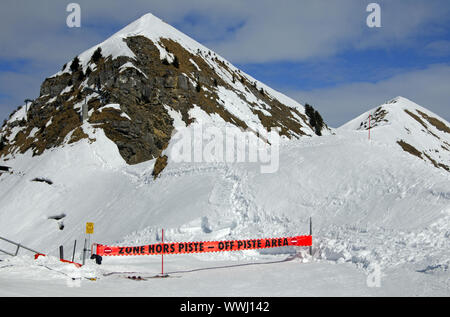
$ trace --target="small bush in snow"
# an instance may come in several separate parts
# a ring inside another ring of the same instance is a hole
[[[91,58],[91,60],[95,63],[97,63],[103,56],[102,57],[102,52],[101,47],[98,47],[93,54]]]
[[[70,68],[71,71],[73,72],[77,72],[80,68],[80,62],[78,57],[75,57],[72,62]]]

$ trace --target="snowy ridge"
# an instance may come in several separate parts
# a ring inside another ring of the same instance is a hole
[[[355,130],[368,133],[369,123],[369,114],[371,117],[371,134],[376,141],[392,144],[398,143],[402,145],[405,150],[419,157],[423,160],[445,170],[450,171],[450,124],[444,119],[423,107],[403,97],[397,97],[380,106],[369,111],[363,114],[340,127],[338,130]]]

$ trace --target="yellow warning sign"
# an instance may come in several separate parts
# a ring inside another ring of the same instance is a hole
[[[87,222],[86,225],[86,234],[93,234],[94,232],[94,223],[90,222]]]

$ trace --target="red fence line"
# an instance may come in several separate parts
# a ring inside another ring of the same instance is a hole
[[[100,256],[125,256],[148,255],[177,254],[196,253],[215,252],[236,251],[256,249],[271,248],[290,246],[312,246],[312,235],[306,236],[301,236],[277,238],[239,240],[217,241],[189,242],[167,243],[152,244],[139,246],[108,246],[99,244],[95,244],[96,250],[96,254]]]

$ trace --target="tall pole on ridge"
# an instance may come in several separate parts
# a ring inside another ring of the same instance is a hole
[[[32,104],[33,100],[29,99],[25,99],[25,120],[28,121],[28,114],[27,116],[28,110],[28,103],[31,102]]]

